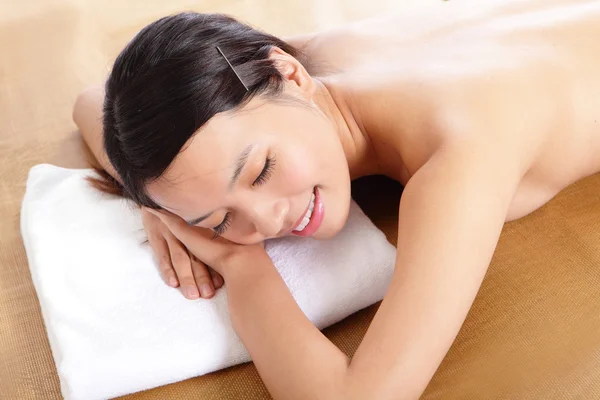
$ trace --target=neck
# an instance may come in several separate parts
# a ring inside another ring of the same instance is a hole
[[[347,159],[351,180],[364,176],[382,173],[370,138],[363,125],[360,110],[356,107],[351,95],[344,91],[336,85],[334,79],[321,78],[313,78],[316,88],[314,100],[319,108],[334,125]]]

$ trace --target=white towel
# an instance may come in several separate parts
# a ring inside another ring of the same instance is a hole
[[[213,299],[186,300],[178,290],[168,287],[161,279],[149,246],[142,243],[145,237],[139,213],[128,201],[101,193],[89,187],[84,177],[94,173],[91,169],[74,170],[40,163],[30,170],[21,215],[21,229],[36,290],[61,384],[62,395],[67,399],[104,399],[143,390],[200,375],[250,360],[248,353],[232,328],[229,318],[225,289],[219,289]],[[273,240],[267,243],[267,250],[303,312],[320,330],[383,298],[393,273],[395,249],[353,201],[347,226],[335,238],[325,241],[296,237]]]

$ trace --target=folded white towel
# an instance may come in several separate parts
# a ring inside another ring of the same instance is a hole
[[[73,170],[40,163],[30,170],[21,216],[21,228],[33,280],[39,299],[63,394],[66,399],[105,399],[186,379],[250,360],[249,355],[232,328],[229,318],[225,289],[218,290],[213,299],[186,300],[177,289],[169,288],[161,279],[149,246],[143,243],[145,237],[139,213],[128,201],[100,193],[89,187],[84,177],[94,173],[91,169]],[[348,222],[342,232],[332,239],[324,241],[295,237],[274,240],[267,242],[267,250],[303,312],[320,330],[383,298],[394,269],[395,249],[353,201]]]

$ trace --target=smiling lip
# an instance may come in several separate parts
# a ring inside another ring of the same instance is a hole
[[[319,191],[315,186],[314,193],[315,195],[314,208],[309,222],[301,232],[293,230],[291,233],[295,235],[304,237],[313,235],[317,231],[321,224],[324,216],[324,206],[321,199]],[[294,226],[294,228],[299,225],[306,214],[310,205],[310,201],[305,211],[299,219]]]

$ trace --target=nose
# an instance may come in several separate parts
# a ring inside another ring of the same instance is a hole
[[[276,237],[285,226],[286,217],[289,210],[289,203],[284,199],[278,199],[274,201],[265,201],[265,199],[258,199],[251,207],[250,214],[256,230],[265,238]]]

